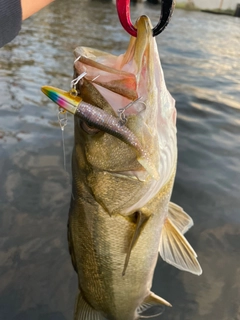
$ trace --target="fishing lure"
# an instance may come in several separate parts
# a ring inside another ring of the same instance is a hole
[[[106,132],[116,137],[131,146],[137,151],[138,157],[137,159],[153,178],[158,179],[159,177],[158,172],[151,163],[150,158],[148,154],[142,147],[138,139],[134,133],[121,121],[121,116],[119,120],[119,118],[108,113],[104,110],[83,101],[79,95],[73,94],[71,89],[69,92],[53,87],[49,86],[42,86],[42,92],[47,96],[61,108],[69,112],[78,117],[84,121],[91,127],[91,126],[104,132]],[[133,103],[132,101],[130,104],[123,109],[121,109],[121,112]],[[139,100],[140,98],[136,99]]]

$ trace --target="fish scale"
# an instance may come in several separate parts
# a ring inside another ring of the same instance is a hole
[[[158,244],[159,241],[155,241],[156,237],[153,231],[154,229],[158,236],[158,224],[160,229],[162,223],[161,216],[157,214],[151,215],[151,220],[142,234],[131,255],[131,259],[125,276],[122,278],[122,273],[125,256],[128,249],[129,242],[135,229],[135,224],[121,215],[114,215],[112,218],[101,206],[97,205],[98,208],[86,208],[83,199],[78,205],[77,210],[73,209],[69,221],[69,229],[72,235],[81,235],[81,238],[74,237],[73,242],[78,248],[79,253],[84,251],[84,256],[76,254],[77,258],[76,261],[78,270],[84,269],[85,275],[84,280],[91,279],[84,283],[81,280],[81,272],[79,273],[80,285],[83,295],[93,308],[97,309],[101,308],[104,313],[114,315],[114,319],[118,320],[123,320],[134,319],[137,307],[142,303],[144,298],[149,294],[151,286],[151,281],[157,260]],[[149,205],[148,212],[153,207],[160,212],[169,200],[171,187],[173,179],[171,181]],[[93,222],[91,232],[87,229],[89,224],[85,224],[84,219],[85,212],[88,212]],[[81,240],[84,237],[89,241],[85,243]],[[89,236],[87,233],[91,234],[92,241],[90,241]],[[89,268],[92,274],[88,276]],[[135,298],[131,297],[133,291]],[[101,271],[97,268],[101,265]],[[145,266],[140,269],[139,266]],[[129,295],[127,294],[131,288]]]

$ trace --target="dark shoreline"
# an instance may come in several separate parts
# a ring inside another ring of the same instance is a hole
[[[175,7],[177,9],[181,9],[189,11],[199,11],[212,14],[224,15],[233,16],[238,16],[238,8],[236,8],[236,11],[228,9],[229,10],[213,9],[201,9],[197,7],[191,5],[185,4],[184,4],[178,3],[180,4],[176,4]]]
[[[233,11],[229,11],[215,10],[211,10],[203,9],[199,11],[203,12],[213,14],[223,15],[234,16],[234,12]]]

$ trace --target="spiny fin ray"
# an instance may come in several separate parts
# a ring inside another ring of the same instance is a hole
[[[164,309],[164,306],[172,307],[172,306],[169,302],[153,293],[154,292],[150,292],[150,294],[144,299],[143,303],[139,306],[137,311],[140,319],[151,318],[155,317],[163,313]]]

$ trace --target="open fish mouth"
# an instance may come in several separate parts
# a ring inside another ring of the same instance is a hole
[[[74,63],[75,75],[77,76],[84,72],[87,73],[85,78],[106,101],[102,106],[108,112],[115,114],[131,102],[141,97],[141,100],[130,108],[126,110],[127,121],[126,126],[137,136],[142,148],[146,155],[142,157],[137,156],[137,160],[148,173],[154,181],[160,181],[158,191],[170,179],[177,160],[176,135],[176,116],[175,101],[167,90],[159,58],[157,45],[153,39],[151,32],[150,22],[147,17],[141,17],[137,23],[138,32],[143,36],[135,38],[132,36],[126,53],[117,57],[98,50],[86,47],[77,47],[74,52],[76,59]],[[139,112],[138,108],[143,106],[142,101],[145,105],[145,109]],[[131,175],[134,177],[139,176],[139,173]],[[140,181],[146,178],[140,177]]]

